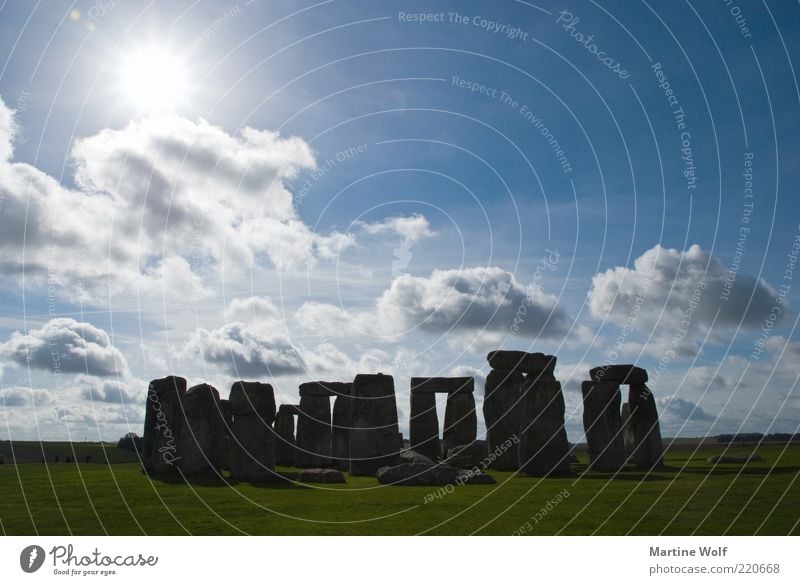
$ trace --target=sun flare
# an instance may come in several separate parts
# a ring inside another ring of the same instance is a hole
[[[175,109],[185,98],[187,90],[186,66],[181,58],[174,53],[161,47],[154,46],[136,50],[127,55],[121,67],[122,89],[127,99],[142,111],[148,112],[167,111]]]

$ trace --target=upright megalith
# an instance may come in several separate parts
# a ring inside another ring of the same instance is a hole
[[[584,381],[582,385],[583,411],[583,422],[588,448],[589,463],[588,468],[594,471],[615,472],[622,468],[626,461],[626,455],[620,413],[621,398],[619,384],[614,382],[604,382]]]
[[[334,401],[332,409],[332,443],[331,447],[333,464],[338,468],[344,470],[349,470],[350,461],[349,448],[349,434],[353,423],[352,419],[353,401],[351,394],[352,390],[352,383],[342,383]]]
[[[468,378],[469,382],[450,390],[448,394],[445,411],[442,445],[443,449],[443,455],[447,456],[450,450],[457,446],[471,444],[477,437],[477,418],[475,410],[474,385],[474,378]]]
[[[299,467],[312,468],[323,468],[331,465],[332,424],[332,417],[330,399],[331,391],[318,383],[300,385],[300,402],[298,408],[298,414],[295,457],[295,465]]]
[[[169,376],[164,378],[152,380],[149,385],[146,402],[145,423],[142,453],[142,463],[146,472],[156,472],[177,471],[177,464],[180,459],[178,452],[178,442],[183,419],[183,414],[181,406],[181,398],[186,391],[187,385],[186,379],[178,376]]]
[[[624,405],[622,410],[624,441],[629,460],[639,469],[647,470],[659,467],[663,464],[663,449],[657,408],[654,396],[646,384],[630,384],[628,403]]]
[[[273,427],[276,411],[273,387],[267,383],[238,381],[233,384],[230,391],[229,406],[232,418],[229,446],[231,477],[236,479],[259,480],[274,478],[275,454],[277,441]]]
[[[409,422],[409,434],[410,448],[415,451],[433,460],[437,459],[441,453],[441,447],[439,433],[439,422],[436,407],[436,394],[432,392],[415,391],[414,378],[412,378],[410,401],[411,407]]]
[[[274,429],[276,433],[276,464],[280,465],[289,466],[294,465],[295,457],[295,417],[298,412],[298,405],[283,404],[279,408],[277,412],[274,424]]]
[[[483,412],[487,433],[488,451],[496,455],[490,466],[494,469],[504,471],[518,470],[518,450],[521,415],[521,394],[525,379],[524,374],[515,370],[493,369],[488,373],[485,384],[485,391],[483,403]]]
[[[353,402],[352,407],[353,424],[349,434],[350,468],[351,475],[375,475],[382,466],[390,465],[402,448],[398,424],[396,401],[393,376],[378,374],[360,374],[355,377],[352,389]]]
[[[554,381],[525,381],[522,390],[522,416],[520,425],[519,470],[529,475],[542,476],[562,475],[570,472],[569,459],[570,449],[564,425],[565,405],[560,382]]]
[[[218,475],[225,461],[224,422],[219,404],[219,393],[213,386],[206,384],[199,384],[188,389],[181,397],[184,418],[178,442],[179,466],[181,473],[186,477]]]

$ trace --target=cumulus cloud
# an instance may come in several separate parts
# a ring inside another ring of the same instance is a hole
[[[379,235],[394,234],[400,236],[402,239],[413,243],[435,235],[435,232],[431,229],[429,221],[422,214],[414,214],[410,216],[395,216],[387,218],[379,222],[371,223],[361,223],[361,227],[367,234],[374,235]]]
[[[52,403],[52,399],[50,394],[47,390],[14,386],[0,390],[0,406],[7,407],[23,407],[34,406],[37,408],[45,407]]]
[[[679,422],[688,421],[714,421],[716,417],[709,414],[701,407],[692,401],[676,396],[665,396],[657,399],[660,412],[660,416]]]
[[[685,251],[669,249],[657,245],[636,259],[633,268],[616,267],[595,275],[588,296],[589,310],[594,317],[608,320],[619,325],[653,335],[646,345],[633,344],[629,350],[638,348],[653,354],[662,354],[671,349],[677,355],[690,355],[695,352],[696,342],[707,333],[715,318],[718,327],[759,328],[775,303],[776,291],[764,281],[740,272],[731,281],[729,271],[719,260],[695,244]]]
[[[145,398],[147,385],[140,380],[104,379],[82,375],[77,377],[76,383],[81,392],[82,397],[88,400],[118,404],[143,404]]]
[[[10,160],[16,130],[12,111],[0,100],[0,196],[4,200],[0,223],[0,272],[16,276],[24,269],[29,278],[64,287],[65,294],[95,301],[98,291],[128,291],[137,282],[142,293],[189,290],[202,298],[203,288],[195,279],[209,276],[228,259],[228,269],[250,263],[275,265],[283,269],[296,269],[335,258],[341,250],[355,243],[351,235],[314,233],[296,215],[286,181],[305,169],[315,168],[314,156],[308,144],[298,137],[282,137],[274,132],[245,128],[235,136],[203,120],[194,122],[174,115],[160,115],[133,122],[121,129],[108,129],[75,141],[70,153],[75,171],[75,188],[69,188],[35,167]]]
[[[26,334],[16,331],[4,342],[0,345],[0,359],[21,366],[26,366],[36,369],[65,373],[83,373],[94,376],[128,375],[128,366],[125,357],[112,343],[108,333],[90,323],[79,322],[71,318],[56,318],[47,322],[40,328],[31,330]]]

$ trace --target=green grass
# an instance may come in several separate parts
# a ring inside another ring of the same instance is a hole
[[[151,480],[141,473],[137,464],[43,464],[0,465],[0,527],[5,534],[84,535],[111,534],[281,534],[338,535],[361,534],[511,534],[529,521],[531,534],[740,534],[800,535],[800,447],[763,446],[757,450],[765,461],[747,465],[721,465],[713,468],[705,459],[721,450],[671,451],[666,456],[666,469],[646,475],[630,471],[613,477],[594,473],[562,479],[517,478],[510,473],[492,472],[499,484],[455,487],[449,494],[425,504],[426,495],[438,488],[379,486],[374,478],[349,477],[345,485],[251,484],[201,480],[190,485]],[[531,518],[564,488],[570,494],[536,522]],[[572,465],[576,474],[584,473],[585,465]],[[750,449],[736,449],[737,455]]]

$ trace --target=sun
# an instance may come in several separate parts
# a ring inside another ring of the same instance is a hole
[[[157,112],[173,110],[185,100],[188,87],[186,72],[186,66],[181,57],[167,49],[157,46],[151,46],[133,50],[125,56],[120,68],[122,91],[127,99],[142,112]]]

